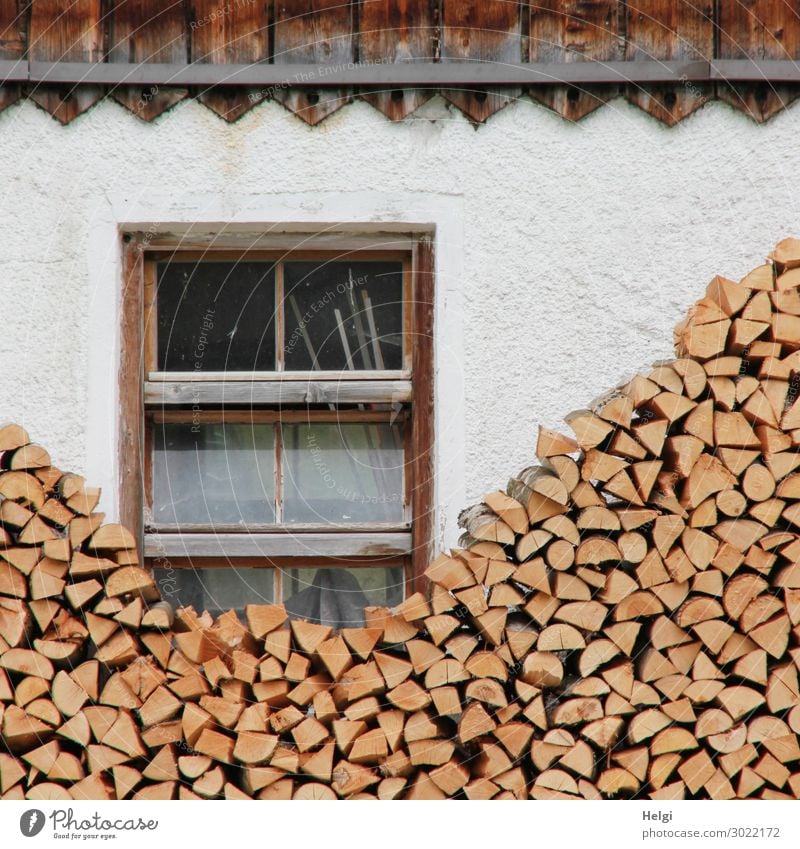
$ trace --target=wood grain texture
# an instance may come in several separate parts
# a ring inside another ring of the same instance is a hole
[[[300,380],[296,381],[266,381],[253,383],[242,381],[149,381],[145,383],[144,392],[145,403],[154,405],[203,404],[272,404],[365,403],[404,403],[411,398],[411,385],[409,381],[400,380],[390,381],[334,381]]]
[[[434,61],[436,57],[438,30],[435,5],[431,0],[362,0],[359,11],[359,61],[366,64],[416,61]],[[393,121],[402,120],[434,96],[432,90],[405,88],[399,89],[362,91],[361,97]]]
[[[187,49],[188,45],[185,1],[181,0],[170,0],[162,5],[148,0],[120,0],[114,4],[109,21],[109,44],[108,61],[127,63],[186,63],[188,59]],[[151,121],[188,95],[187,88],[149,85],[143,87],[131,86],[119,87],[109,92],[113,98],[145,121]]]
[[[783,60],[800,58],[800,7],[795,3],[774,2],[774,0],[740,0],[734,3],[719,3],[719,59],[763,59]],[[741,85],[718,84],[718,96],[758,122],[766,121],[798,97],[800,90],[795,86],[764,83]]]
[[[287,69],[284,78],[267,86],[221,86],[216,79],[208,89],[190,91],[224,120],[234,121],[263,99],[275,99],[311,125],[318,123],[351,99],[353,88],[320,86],[334,68],[411,61],[518,63],[522,61],[568,63],[584,61],[781,60],[800,60],[800,7],[785,0],[545,0],[523,4],[510,0],[216,0],[3,0],[0,4],[0,61],[29,57],[33,62],[250,64],[272,62]],[[628,84],[623,90],[628,99],[666,124],[675,124],[715,95],[759,121],[766,121],[798,96],[800,84],[772,84],[767,80],[732,84],[684,81],[667,84]],[[95,83],[11,83],[0,87],[0,111],[25,94],[65,124],[97,102],[111,82]],[[571,120],[578,120],[618,93],[616,83],[581,86],[530,86],[531,97]],[[144,120],[151,120],[188,95],[186,86],[173,86],[159,79],[156,84],[112,86],[111,95]],[[523,91],[522,86],[481,86],[471,83],[458,90],[443,88],[442,94],[476,124],[484,121]],[[361,87],[360,96],[393,120],[402,120],[432,96],[436,81],[426,81],[427,88],[375,83]],[[299,62],[318,67],[296,68]]]
[[[141,544],[143,524],[142,510],[143,500],[143,441],[144,410],[142,398],[143,361],[144,265],[141,239],[133,236],[130,241],[123,244],[123,269],[121,307],[121,344],[118,383],[120,412],[118,438],[119,485],[119,507],[120,521],[133,532],[136,542]]]
[[[354,46],[352,13],[349,4],[336,0],[276,0],[274,7],[274,63],[287,65],[308,62],[322,66],[345,65],[354,61]],[[308,79],[293,77],[290,68],[287,68],[287,82],[298,84],[277,88],[272,97],[310,125],[316,125],[351,100],[351,90],[342,88],[315,88],[315,82],[322,78],[324,66]]]
[[[293,372],[289,371],[279,372],[258,371],[252,372],[206,372],[196,373],[189,371],[149,371],[147,379],[151,381],[219,381],[224,380],[229,383],[238,381],[251,383],[260,381],[281,382],[301,381],[306,384],[310,380],[340,382],[367,379],[373,381],[402,380],[410,376],[410,372],[382,370],[338,372],[334,370],[323,370],[308,372]]]
[[[28,55],[31,60],[50,61],[96,62],[102,59],[103,36],[102,13],[102,0],[74,0],[68,4],[55,0],[32,0],[29,26]],[[48,85],[32,85],[29,90],[29,97],[61,123],[66,124],[95,104],[104,94],[102,86],[86,85]]]
[[[417,246],[414,259],[412,346],[413,400],[412,409],[411,438],[412,465],[411,478],[413,485],[411,496],[413,545],[412,560],[412,571],[414,590],[423,590],[426,582],[423,573],[432,559],[435,529],[434,462],[435,411],[434,394],[434,285],[435,259],[431,239],[421,239]]]
[[[316,554],[326,557],[392,557],[409,553],[412,543],[411,534],[406,532],[370,533],[341,533],[297,534],[291,533],[235,534],[201,533],[191,534],[146,534],[144,544],[145,557],[274,557],[312,556]]]
[[[25,18],[18,10],[18,3],[7,0],[0,2],[0,60],[16,60],[22,58],[26,47],[24,34]],[[18,101],[21,95],[21,85],[12,83],[5,85],[0,85],[0,111]]]
[[[529,6],[529,62],[578,62],[588,60],[619,60],[621,51],[618,33],[618,1],[614,0],[542,0]],[[531,97],[570,121],[578,121],[619,93],[619,86],[573,86],[533,87],[528,91]]]
[[[443,0],[442,18],[443,22],[441,61],[483,61],[507,63],[518,63],[522,61],[521,29],[520,7],[515,3],[504,0]],[[442,95],[465,114],[474,123],[482,123],[513,100],[520,98],[523,89],[517,87],[504,87],[493,89],[480,89],[466,88],[462,90],[447,89],[442,91]]]
[[[220,64],[244,64],[264,62],[269,59],[269,41],[270,3],[266,0],[235,0],[226,6],[224,14],[220,14],[219,0],[189,0],[191,11],[191,54],[193,62]],[[237,87],[217,90],[200,91],[197,96],[201,102],[225,120],[231,122],[237,120],[259,102],[271,98],[272,92],[255,87]]]
[[[711,61],[714,49],[713,2],[694,0],[678,3],[667,0],[632,0],[626,4],[627,18],[625,24],[627,36],[625,59],[629,61],[695,59]],[[633,84],[626,86],[626,98],[665,124],[672,126],[702,106],[713,94],[711,85],[687,82],[677,85],[642,86]]]
[[[247,533],[277,534],[282,533],[309,533],[320,534],[363,533],[409,533],[410,523],[386,523],[378,522],[370,523],[364,522],[348,524],[345,530],[329,523],[308,524],[304,523],[247,523]],[[164,534],[196,534],[219,533],[238,534],[242,532],[242,525],[237,523],[185,523],[175,524],[154,522],[146,524],[146,532]]]

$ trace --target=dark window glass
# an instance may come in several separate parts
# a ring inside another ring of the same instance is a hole
[[[265,262],[203,262],[158,263],[157,309],[158,369],[162,371],[273,371],[275,367],[275,279],[274,264]]]
[[[271,523],[275,521],[274,430],[271,424],[227,424],[202,422],[198,424],[155,424],[153,471],[153,517],[157,524],[226,524]]]
[[[401,262],[353,262],[341,261],[319,262],[291,261],[284,264],[284,292],[285,334],[284,351],[285,369],[289,371],[328,370],[400,370],[403,366],[403,270]]]
[[[365,424],[333,424],[317,424],[283,425],[283,466],[282,470],[284,521],[288,523],[321,524],[349,524],[367,522],[399,522],[403,521],[404,463],[402,426],[385,423]]]
[[[199,614],[206,610],[215,617],[233,608],[243,620],[245,604],[265,604],[274,602],[274,573],[272,569],[246,568],[237,569],[232,565],[219,568],[183,569],[154,568],[154,575],[163,599],[169,601],[175,608],[192,606]]]
[[[354,568],[332,567],[289,569],[283,572],[283,599],[287,610],[291,616],[337,627],[359,627],[364,624],[363,607],[372,605],[394,607],[404,599],[404,569],[399,566],[386,568],[376,567]]]

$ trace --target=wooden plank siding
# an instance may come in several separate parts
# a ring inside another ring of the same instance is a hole
[[[709,0],[703,2],[688,0],[677,4],[672,0],[630,0],[626,5],[627,18],[625,22],[626,40],[626,59],[630,61],[653,59],[659,60],[698,59],[709,61],[714,57],[714,3]],[[626,98],[667,125],[672,126],[702,106],[713,93],[713,85],[686,82],[673,85],[626,85]]]
[[[61,0],[32,0],[28,36],[28,58],[32,60],[70,62],[100,62],[103,58],[102,0],[72,0],[66,4]],[[29,87],[28,97],[63,124],[69,123],[96,103],[105,95],[102,86],[77,84],[36,84]]]
[[[355,98],[362,98],[392,120],[404,120],[438,91],[470,120],[478,125],[523,93],[574,122],[619,93],[668,126],[676,123],[716,96],[757,121],[766,121],[800,94],[800,77],[792,75],[800,56],[800,19],[796,4],[766,0],[536,0],[226,0],[4,0],[0,5],[0,112],[25,94],[62,123],[69,123],[107,93],[143,120],[152,121],[188,94],[230,122],[264,100],[275,100],[310,124],[317,124]],[[466,75],[444,82],[437,64],[453,68],[510,70],[510,78],[479,81]],[[592,72],[607,71],[602,80],[549,83],[548,79],[570,80],[581,62]],[[378,74],[388,66],[421,72],[400,81]],[[285,74],[244,77],[242,71],[262,66]],[[332,80],[334,70],[356,70],[343,80]],[[748,65],[748,61],[785,63],[782,67]],[[676,72],[667,63],[685,63]],[[188,70],[182,81],[174,76]]]
[[[15,2],[1,2],[0,7],[0,60],[17,61],[23,59],[26,47],[25,31],[26,17]],[[18,101],[21,95],[21,86],[17,83],[0,84],[0,111]]]
[[[188,44],[186,24],[186,6],[184,0],[170,0],[154,10],[150,0],[117,0],[110,13],[108,62],[135,63],[184,63],[188,61]],[[188,95],[188,88],[177,86],[146,85],[141,87],[129,86],[111,88],[109,94],[116,100],[136,115],[146,121],[150,122]]]
[[[189,0],[191,11],[191,58],[193,62],[219,64],[245,64],[269,61],[270,10],[271,4],[268,0],[235,0],[227,5],[224,14],[220,14],[220,0]],[[271,93],[257,87],[237,87],[220,89],[198,90],[197,97],[203,104],[227,121],[235,121],[261,101],[270,98]]]
[[[796,3],[775,2],[775,0],[741,0],[735,3],[719,3],[719,59],[796,59],[800,54],[800,9]],[[766,81],[759,84],[751,85],[718,84],[718,97],[759,122],[765,122],[800,95],[800,90],[796,86],[776,85]]]
[[[374,64],[413,61],[411,60],[435,61],[438,57],[437,51],[439,34],[437,4],[427,0],[363,0],[360,6],[359,51],[358,58],[360,63]],[[408,88],[383,89],[377,88],[370,91],[361,91],[361,97],[393,121],[402,120],[430,99],[435,94],[433,90]]]
[[[529,47],[529,62],[580,62],[588,59],[606,61],[620,59],[618,0],[540,0],[529,5],[530,14],[528,43]],[[620,86],[610,85],[586,86],[567,86],[559,85],[546,88],[530,88],[529,93],[532,98],[570,121],[578,121],[618,94]]]
[[[324,75],[324,67],[347,65],[354,62],[353,16],[351,6],[342,0],[276,0],[274,7],[274,64],[314,63],[320,66],[320,72],[309,79],[298,79],[299,86],[278,87],[272,96],[290,111],[311,125],[315,125],[345,105],[352,97],[352,90],[344,88],[318,88],[318,82]],[[287,80],[293,81],[291,71],[287,68]]]
[[[522,62],[521,20],[520,5],[506,0],[443,0],[442,18],[443,22],[441,61],[517,63]],[[443,89],[441,94],[475,123],[482,123],[513,100],[518,99],[522,93],[522,87],[507,86],[502,88],[465,87],[461,89]]]

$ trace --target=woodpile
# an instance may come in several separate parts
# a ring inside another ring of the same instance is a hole
[[[5,751],[0,757],[0,793],[4,799],[116,798],[405,799],[800,798],[800,241],[788,240],[738,284],[717,276],[676,332],[677,359],[656,366],[566,419],[575,438],[540,428],[536,453],[540,460],[461,515],[463,548],[438,557],[427,570],[431,591],[413,595],[395,609],[366,608],[365,627],[334,632],[329,626],[289,619],[282,605],[250,605],[243,623],[232,611],[214,620],[189,608],[173,612],[141,565],[131,535],[96,512],[99,493],[78,476],[60,473],[19,426],[0,428],[0,724]]]

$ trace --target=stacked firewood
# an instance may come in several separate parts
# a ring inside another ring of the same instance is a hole
[[[281,605],[247,605],[243,622],[232,611],[215,619],[187,608],[173,612],[140,562],[131,533],[95,512],[100,494],[79,477],[53,469],[48,455],[17,425],[0,428],[0,726],[6,751],[0,755],[0,793],[4,799],[116,798],[406,799],[800,798],[800,260],[800,242],[788,240],[738,284],[717,276],[676,333],[677,360],[662,363],[567,418],[575,438],[540,428],[536,453],[540,461],[461,514],[463,548],[440,556],[428,567],[429,592],[412,595],[396,609],[366,608],[364,627],[341,630],[289,617]]]

